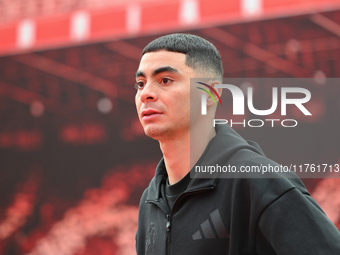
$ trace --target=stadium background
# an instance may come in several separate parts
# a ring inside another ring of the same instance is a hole
[[[327,86],[327,78],[340,76],[340,2],[333,0],[170,0],[165,2],[153,0],[72,0],[0,0],[0,255],[79,255],[134,254],[134,237],[136,229],[139,197],[148,183],[161,156],[157,142],[146,137],[138,121],[134,103],[134,77],[143,47],[154,38],[172,32],[186,32],[203,36],[217,46],[222,56],[226,77],[259,77],[314,78],[317,85],[310,88],[314,102],[310,105],[313,118],[307,119],[298,114],[292,116],[299,120],[299,128],[288,131],[281,128],[236,128],[245,138],[257,141],[269,157],[283,164],[291,162],[302,163],[331,164],[340,163],[340,99],[340,85]],[[335,224],[340,229],[340,181],[335,178],[303,179],[309,190]],[[253,102],[270,101],[270,93],[256,93]]]

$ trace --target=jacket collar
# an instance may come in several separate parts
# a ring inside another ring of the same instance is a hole
[[[210,141],[202,155],[195,165],[214,165],[219,162],[225,162],[235,153],[239,150],[246,148],[251,150],[259,154],[264,155],[262,151],[256,143],[252,142],[251,146],[247,141],[246,141],[236,132],[228,125],[218,125],[216,128],[216,136]],[[162,182],[166,180],[167,176],[166,168],[164,162],[164,158],[162,158],[158,164],[156,168],[155,175],[151,181],[148,189],[148,193],[147,200],[159,201],[161,196],[161,186]],[[215,186],[218,179],[214,178],[192,178],[185,193],[186,192],[203,189],[210,189]]]

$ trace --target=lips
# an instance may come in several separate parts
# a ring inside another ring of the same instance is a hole
[[[153,109],[145,109],[147,110],[143,110],[141,113],[142,120],[143,119],[150,119],[158,116],[163,113]]]

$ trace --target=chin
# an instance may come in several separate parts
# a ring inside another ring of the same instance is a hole
[[[169,130],[167,129],[162,128],[158,127],[145,127],[144,130],[145,134],[151,138],[155,139],[156,140],[160,140],[165,137],[169,135]]]

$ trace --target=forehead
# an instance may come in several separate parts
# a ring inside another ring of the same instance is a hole
[[[153,71],[154,70],[160,67],[166,66],[170,66],[177,69],[181,71],[192,70],[192,69],[185,64],[186,60],[186,55],[182,53],[165,51],[158,51],[156,52],[150,52],[143,55],[140,62],[139,66],[138,71],[147,72]]]

